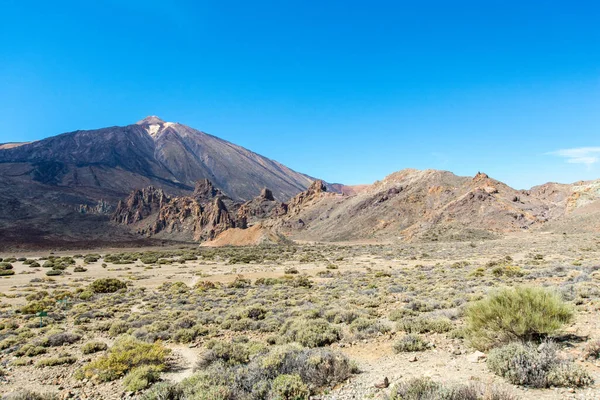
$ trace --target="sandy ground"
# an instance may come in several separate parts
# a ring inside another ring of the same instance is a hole
[[[383,398],[384,391],[374,388],[374,384],[387,376],[392,384],[414,377],[428,376],[440,382],[463,383],[473,381],[504,386],[523,399],[560,399],[565,398],[600,399],[600,362],[585,362],[585,366],[596,380],[596,384],[590,388],[574,390],[564,389],[531,390],[514,387],[489,372],[484,362],[472,362],[468,359],[473,350],[462,347],[459,343],[440,338],[434,349],[424,352],[395,354],[391,349],[394,337],[385,335],[380,337],[341,346],[337,344],[332,346],[357,361],[362,372],[324,397],[330,399],[358,399],[366,393],[373,398]],[[375,256],[366,251],[338,262],[339,270],[366,271],[373,268],[382,270],[425,266],[464,261],[472,263],[483,263],[491,259],[508,255],[518,260],[536,252],[544,253],[547,262],[561,262],[567,265],[578,260],[600,264],[600,235],[565,236],[556,234],[538,234],[534,235],[514,235],[500,240],[472,243],[391,244],[400,250],[388,257]],[[157,288],[165,282],[182,281],[191,287],[200,280],[231,282],[240,274],[253,280],[263,277],[282,277],[286,268],[294,267],[318,282],[317,272],[324,270],[322,262],[304,263],[289,261],[278,263],[229,265],[220,261],[194,261],[148,268],[138,261],[132,264],[102,266],[103,260],[84,266],[82,259],[77,259],[77,264],[85,267],[87,271],[52,278],[54,283],[68,285],[72,287],[85,286],[97,278],[114,277],[126,280],[134,287]],[[30,290],[25,288],[33,278],[45,279],[45,268],[32,268],[20,262],[12,262],[16,275],[0,279],[0,294],[9,295],[1,300],[13,306],[26,303],[23,297],[12,298],[12,294]],[[164,374],[164,378],[178,382],[191,375],[201,349],[184,345],[168,344],[173,351],[174,369]],[[569,329],[578,335],[600,338],[600,313],[595,309],[579,314],[575,325]],[[30,390],[57,390],[60,385],[54,383],[52,377],[41,377],[37,383],[28,383]],[[12,256],[33,258],[48,256],[47,252],[24,252],[19,254],[0,254],[2,258]],[[24,383],[18,379],[0,390],[0,394],[18,387]],[[128,252],[124,249],[102,249],[94,252],[105,253]],[[133,306],[131,313],[145,313],[144,304]],[[370,242],[342,244],[352,246],[370,245]],[[71,255],[75,252],[56,252],[56,256]],[[572,350],[574,358],[578,358],[580,347]],[[138,252],[145,249],[129,249]],[[191,244],[188,248],[197,248]]]

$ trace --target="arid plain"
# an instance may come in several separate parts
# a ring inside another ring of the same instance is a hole
[[[600,236],[591,234],[525,233],[494,240],[454,242],[369,244],[365,243],[324,244],[308,243],[268,246],[211,248],[192,245],[142,249],[103,249],[87,252],[46,252],[1,254],[15,273],[0,279],[0,338],[1,392],[5,394],[26,389],[41,393],[52,393],[62,398],[162,398],[151,392],[168,386],[211,385],[211,393],[179,398],[225,399],[227,391],[243,390],[227,380],[219,382],[218,377],[230,377],[268,362],[269,358],[300,351],[320,372],[298,371],[287,376],[308,374],[314,380],[304,379],[306,390],[319,399],[399,398],[398,387],[425,382],[440,384],[447,388],[469,385],[492,398],[600,398],[600,361],[598,357],[600,338]],[[468,336],[466,311],[471,305],[505,287],[543,287],[558,294],[573,310],[573,318],[543,340],[551,340],[561,362],[575,364],[578,376],[563,385],[554,383],[542,388],[519,383],[491,371],[488,351],[479,352]],[[146,348],[134,350],[157,356],[146,364],[156,366],[156,374],[128,378],[135,366],[120,367],[115,359],[107,363],[124,337]],[[94,284],[110,277],[119,280],[115,290]],[[61,275],[48,276],[47,272],[57,265],[65,265]],[[319,363],[327,363],[328,377],[319,368]]]

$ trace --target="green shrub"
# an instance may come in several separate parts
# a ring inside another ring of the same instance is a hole
[[[361,317],[354,320],[350,325],[350,331],[357,334],[362,337],[375,335],[381,333],[386,333],[390,331],[390,327],[386,324],[385,324],[380,321]]]
[[[111,325],[108,332],[111,337],[116,337],[122,334],[127,332],[129,328],[129,324],[124,321],[116,321],[111,324]]]
[[[81,266],[76,266],[73,271],[78,273],[81,272],[86,272],[87,270],[87,269]]]
[[[90,290],[95,293],[113,293],[118,291],[127,287],[125,283],[117,279],[113,278],[101,278],[103,279],[98,279],[93,282],[89,287]]]
[[[248,362],[250,358],[250,351],[248,347],[243,344],[216,340],[211,340],[206,345],[208,350],[203,353],[196,365],[196,369],[204,369],[214,362],[221,361],[228,365],[233,365],[244,364]]]
[[[281,280],[281,282],[290,286],[295,287],[299,287],[312,288],[313,284],[308,275],[304,274],[300,275],[285,275]]]
[[[4,395],[2,398],[4,400],[58,400],[59,398],[58,396],[52,393],[46,393],[40,394],[35,392],[29,391],[20,391],[22,392],[17,392]]]
[[[467,334],[473,346],[482,351],[512,340],[538,341],[557,331],[565,324],[570,322],[573,318],[573,309],[560,298],[558,294],[543,288],[523,287],[504,289],[490,295],[486,298],[475,303],[468,308],[466,313],[467,327]]]
[[[59,333],[53,334],[41,340],[41,345],[45,347],[57,347],[62,346],[66,344],[72,344],[80,340],[82,336],[67,332],[63,332]]]
[[[4,270],[4,271],[8,270],[12,270],[13,269],[13,265],[7,262],[0,262],[0,270]]]
[[[100,258],[100,255],[98,254],[89,254],[84,257],[84,263],[88,264],[91,263],[97,262]]]
[[[230,288],[234,288],[238,289],[245,288],[249,287],[251,285],[251,281],[248,279],[243,278],[243,276],[239,275],[238,275],[233,282],[232,282],[228,285]]]
[[[105,351],[108,347],[106,343],[101,342],[97,341],[91,341],[93,342],[89,342],[82,346],[82,353],[88,355],[86,354],[91,354],[96,353],[101,351]]]
[[[280,375],[274,379],[272,384],[269,398],[275,400],[297,400],[308,399],[310,392],[306,384],[302,380],[300,376],[296,374],[292,375],[285,375]]]
[[[442,317],[438,318],[428,317],[406,318],[398,321],[396,325],[397,329],[410,333],[426,333],[430,332],[439,333],[444,333],[452,330],[454,326],[448,318]]]
[[[505,346],[494,349],[489,353],[487,363],[489,369],[497,375],[505,378],[511,383],[518,385],[525,385],[540,388],[552,386],[585,386],[590,384],[594,381],[585,370],[573,363],[560,357],[556,343],[546,342],[539,346],[529,343],[525,344],[514,342]]]
[[[275,278],[265,277],[260,277],[262,278],[257,278],[255,281],[255,285],[258,286],[271,286],[279,284],[283,284],[283,280]]]
[[[68,364],[72,364],[76,362],[77,358],[70,356],[57,356],[59,357],[45,358],[40,360],[34,365],[38,368],[49,367]]]
[[[187,398],[184,393],[182,388],[183,384],[176,384],[169,382],[161,382],[152,386],[149,390],[145,392],[141,398],[143,400],[186,400]]]
[[[63,274],[62,270],[56,269],[52,269],[45,272],[47,273],[44,273],[48,276],[58,276]]]
[[[0,276],[11,276],[15,274],[15,271],[13,270],[4,270],[0,269]]]
[[[587,344],[585,349],[584,352],[584,358],[587,359],[600,359],[600,340],[593,340]]]
[[[204,335],[208,333],[208,329],[204,327],[193,327],[191,328],[183,328],[176,330],[173,336],[173,340],[178,343],[190,343],[195,340],[199,336]]]
[[[160,369],[155,366],[151,365],[147,365],[139,367],[133,369],[124,377],[123,381],[123,385],[127,391],[135,392],[140,391],[146,389],[153,383],[158,381],[160,377]]]
[[[389,398],[389,400],[480,400],[484,399],[491,400],[516,400],[516,397],[507,392],[501,390],[494,387],[472,383],[468,385],[446,386],[433,381],[429,378],[415,378],[411,380],[400,384],[392,388]]]
[[[413,334],[409,334],[404,336],[400,339],[394,343],[393,348],[396,353],[405,352],[409,352],[422,351],[427,349],[427,343],[423,340],[421,336]]]
[[[331,344],[340,340],[341,336],[340,330],[323,319],[299,319],[286,322],[281,330],[282,337],[288,342],[297,342],[306,347],[319,347]]]
[[[510,277],[521,277],[525,275],[525,274],[521,269],[520,267],[511,265],[501,265],[503,266],[498,266],[492,269],[492,274],[495,276],[499,277],[503,276]]]
[[[88,290],[84,290],[86,291],[81,292],[78,297],[80,299],[85,301],[90,299],[91,298],[92,298],[94,293]]]
[[[32,344],[26,344],[24,345],[14,352],[14,355],[19,357],[23,356],[32,357],[39,355],[44,354],[47,352],[46,348]]]
[[[142,342],[130,336],[121,336],[115,343],[107,354],[93,361],[84,367],[79,375],[82,378],[90,378],[94,377],[102,382],[111,381],[120,378],[133,369],[139,367],[147,365],[152,365],[161,370],[165,367],[165,358],[169,354],[170,350],[166,348],[159,342],[151,344]]]
[[[29,303],[21,308],[21,312],[24,314],[34,314],[51,308],[54,306],[55,302],[47,299],[43,299],[45,300],[33,301],[29,302]]]
[[[198,281],[194,286],[194,290],[205,291],[218,288],[218,284],[214,282],[208,281]]]
[[[297,393],[303,399],[310,393],[326,387],[332,387],[346,380],[356,370],[352,363],[343,355],[326,349],[308,349],[296,344],[277,346],[259,352],[246,363],[226,363],[222,360],[218,360],[206,366],[175,387],[161,387],[161,392],[176,395],[182,392],[187,398],[200,399],[256,399],[295,398],[278,396],[292,396]],[[285,377],[277,379],[284,374]]]

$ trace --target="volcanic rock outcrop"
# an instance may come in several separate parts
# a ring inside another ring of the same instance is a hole
[[[245,229],[261,221],[284,215],[287,211],[287,206],[283,203],[276,200],[269,189],[263,189],[260,195],[249,201],[242,203],[231,199],[206,179],[196,183],[194,193],[189,196],[170,197],[161,190],[151,187],[140,190],[133,191],[127,199],[119,203],[115,212],[112,217],[113,221],[120,224],[129,225],[142,235],[151,236],[167,237],[172,239],[201,241],[214,239],[219,234],[231,228]]]

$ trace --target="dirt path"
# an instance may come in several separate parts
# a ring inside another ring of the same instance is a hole
[[[175,382],[180,382],[193,374],[193,369],[199,357],[199,350],[194,348],[189,348],[188,346],[178,345],[167,346],[173,351],[173,355],[177,362],[176,366],[171,372],[163,373],[163,378]]]

